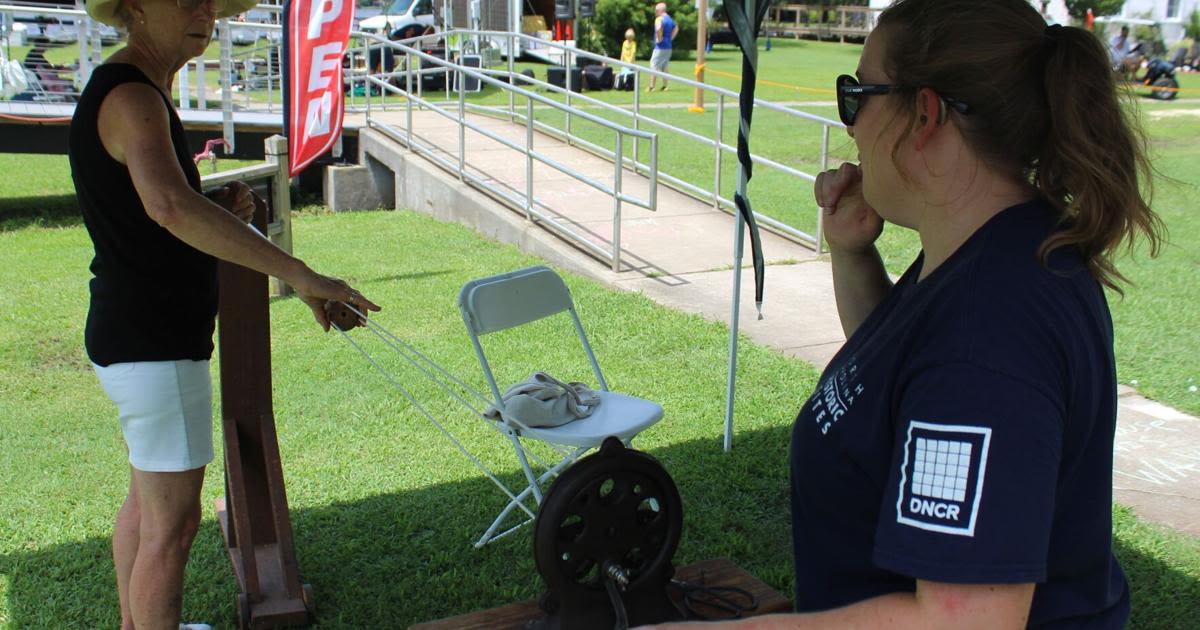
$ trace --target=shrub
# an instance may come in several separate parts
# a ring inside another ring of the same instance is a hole
[[[636,33],[638,59],[649,59],[653,45],[654,2],[646,0],[598,0],[595,17],[588,20],[579,44],[582,49],[612,57],[619,57],[626,29],[633,28]],[[679,33],[673,44],[673,59],[687,58],[696,45],[697,24],[695,7],[692,2],[673,0],[667,2],[668,12],[679,26]]]

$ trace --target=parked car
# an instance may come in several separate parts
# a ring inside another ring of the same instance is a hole
[[[432,0],[395,0],[379,14],[359,21],[359,29],[364,32],[370,33],[384,37],[388,37],[403,26],[419,24],[425,27],[433,27],[435,23],[435,13]]]

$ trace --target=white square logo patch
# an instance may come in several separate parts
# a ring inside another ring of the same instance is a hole
[[[973,537],[982,493],[991,429],[984,427],[934,424],[912,420],[909,426],[900,478],[897,508],[897,521],[917,528],[944,533]]]

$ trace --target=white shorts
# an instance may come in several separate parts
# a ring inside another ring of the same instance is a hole
[[[212,387],[208,361],[180,360],[118,363],[103,367],[93,364],[102,387],[118,409],[120,422],[129,453],[129,462],[135,469],[151,472],[180,472],[205,466],[213,460],[212,421]]]
[[[661,71],[666,71],[668,66],[672,52],[672,49],[666,49],[654,48],[652,52],[651,61],[651,67],[656,70]]]

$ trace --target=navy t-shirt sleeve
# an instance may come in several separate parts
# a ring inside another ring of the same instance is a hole
[[[1062,436],[1063,407],[1033,383],[968,363],[952,363],[922,370],[909,380],[900,393],[891,470],[877,526],[873,559],[876,566],[918,579],[955,583],[1027,583],[1044,581],[1055,500]]]

